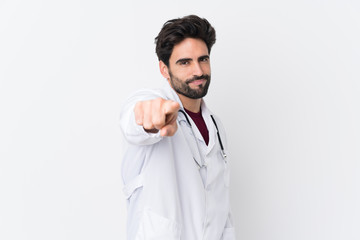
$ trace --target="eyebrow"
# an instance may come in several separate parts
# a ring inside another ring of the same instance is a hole
[[[177,59],[176,64],[177,64],[184,61],[191,61],[194,59],[190,58],[182,58],[178,60]],[[198,57],[198,60],[206,58],[209,58],[209,55],[205,55]]]

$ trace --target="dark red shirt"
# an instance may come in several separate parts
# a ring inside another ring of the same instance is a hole
[[[201,110],[197,113],[194,113],[185,109],[186,112],[191,118],[195,123],[203,138],[206,144],[207,145],[208,145],[209,139],[209,135],[208,130],[202,115]]]

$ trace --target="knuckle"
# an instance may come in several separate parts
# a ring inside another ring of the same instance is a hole
[[[159,97],[157,98],[156,98],[153,100],[154,104],[158,106],[162,104],[164,100],[165,99]]]
[[[134,107],[134,111],[135,113],[139,112],[142,107],[142,102],[137,102]]]
[[[135,115],[135,121],[138,125],[142,125],[143,121],[142,117]]]
[[[154,116],[152,120],[153,124],[156,125],[157,125],[161,124],[161,120],[158,118],[157,118]]]
[[[160,128],[163,127],[164,123],[165,122],[161,120],[163,119],[157,118],[155,119],[153,119],[153,123],[156,128]]]

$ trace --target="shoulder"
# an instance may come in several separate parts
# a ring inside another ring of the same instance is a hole
[[[150,89],[142,88],[130,94],[126,101],[127,102],[137,101],[148,100],[154,99],[159,97],[163,98],[167,98],[166,93],[161,89]]]

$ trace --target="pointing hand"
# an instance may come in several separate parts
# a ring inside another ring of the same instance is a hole
[[[180,107],[179,103],[171,100],[166,100],[162,98],[156,98],[156,99],[144,101],[137,102],[134,109],[135,115],[135,119],[137,124],[142,126],[146,132],[155,133],[159,131],[161,136],[173,136],[177,130],[177,124],[176,122],[178,111]]]

